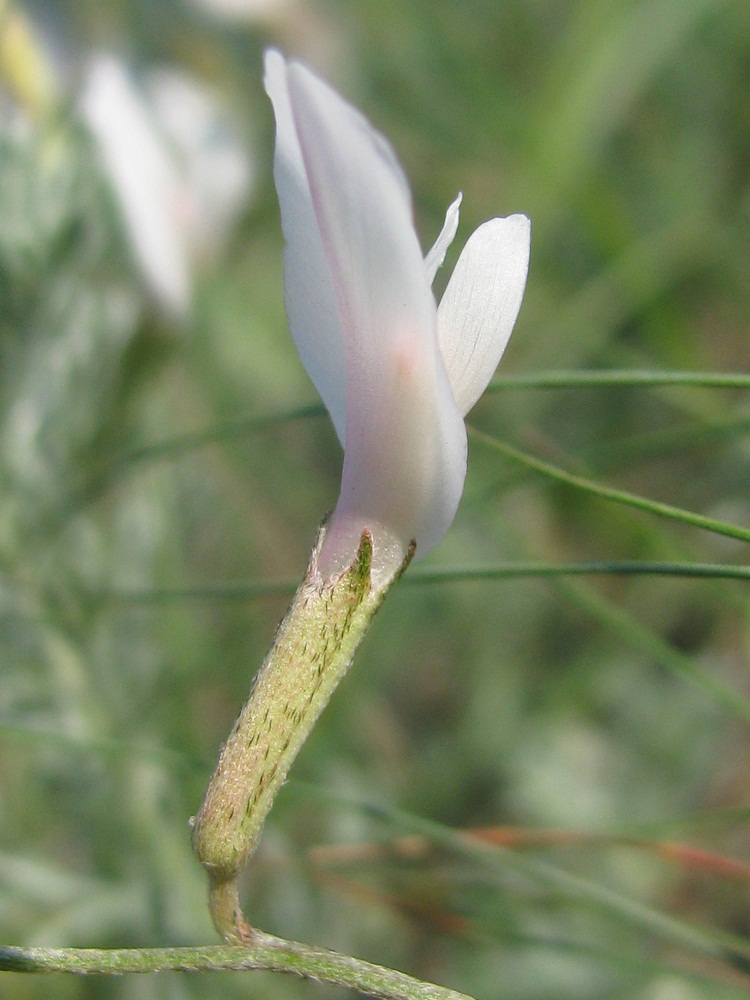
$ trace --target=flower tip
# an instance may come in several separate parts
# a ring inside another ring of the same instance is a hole
[[[266,77],[277,68],[285,63],[285,59],[281,52],[277,49],[273,47],[269,47],[264,50],[264,68]]]
[[[531,227],[531,221],[529,217],[521,213],[517,213],[504,218],[509,231],[515,231],[519,237],[524,238],[526,243],[530,243]]]
[[[443,227],[435,243],[426,256],[424,261],[428,279],[432,283],[438,270],[442,266],[447,252],[457,232],[459,221],[459,211],[463,195],[461,191],[449,206],[447,210]]]

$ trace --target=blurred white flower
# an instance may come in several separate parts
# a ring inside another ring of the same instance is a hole
[[[290,11],[294,5],[295,0],[191,0],[192,4],[203,8],[218,17],[239,21],[246,20],[269,20],[284,15]]]
[[[252,182],[252,167],[248,153],[242,148],[215,95],[182,72],[171,68],[164,68],[149,73],[146,83],[158,121],[181,166],[187,190],[192,194],[186,219],[189,241],[200,255],[213,255],[225,241],[236,218],[238,208],[248,196]]]
[[[335,6],[322,4],[314,0],[181,0],[187,7],[198,9],[209,18],[242,29],[254,29],[261,27],[271,31],[278,43],[292,49],[300,56],[313,55],[317,66],[334,68],[339,74],[356,73],[356,65],[352,63],[351,47],[347,43],[345,22],[337,15]]]
[[[440,541],[453,520],[463,488],[466,469],[466,432],[463,418],[483,392],[505,348],[521,304],[529,262],[530,223],[523,215],[494,219],[479,227],[465,246],[438,309],[430,287],[458,225],[458,200],[450,207],[440,238],[424,261],[413,224],[409,186],[387,141],[351,106],[299,62],[287,62],[273,50],[266,56],[266,87],[275,109],[277,132],[274,170],[285,238],[285,298],[291,331],[303,363],[328,408],[345,453],[340,496],[326,533],[317,565],[327,578],[351,565],[365,529],[372,534],[374,546],[373,583],[392,575],[414,539],[420,556]]]
[[[122,217],[136,260],[153,295],[167,313],[183,319],[189,315],[192,295],[192,271],[195,264],[218,251],[242,203],[248,197],[253,177],[250,158],[229,126],[218,98],[199,82],[174,68],[154,71],[147,77],[144,89],[139,93],[124,65],[111,55],[98,55],[90,61],[80,101],[81,115],[96,139],[120,207]]]

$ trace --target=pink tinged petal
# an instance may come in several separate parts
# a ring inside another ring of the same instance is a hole
[[[452,523],[462,494],[466,471],[466,435],[464,423],[456,409],[442,367],[424,354],[407,330],[401,357],[391,357],[394,366],[389,378],[380,380],[380,399],[366,402],[373,409],[370,418],[365,411],[354,426],[350,427],[340,496],[321,555],[321,566],[328,574],[339,572],[351,562],[363,530],[367,527],[373,534],[375,546],[374,578],[388,576],[401,564],[411,540],[417,541],[417,557],[425,555],[440,541]]]
[[[390,147],[360,114],[299,63],[286,67],[289,99],[340,320],[346,376],[346,446],[341,493],[320,557],[321,569],[327,576],[351,563],[364,528],[373,531],[376,564],[386,572],[400,561],[413,538],[420,556],[438,542],[452,521],[462,492],[466,462],[466,436],[462,418],[455,405],[437,343],[435,306],[412,219],[409,191]]]
[[[520,308],[528,270],[530,247],[530,222],[524,215],[514,215],[507,218],[496,218],[482,225],[473,233],[461,254],[438,309],[438,335],[443,359],[457,406],[464,416],[472,408],[488,384],[506,347]]]
[[[311,195],[288,92],[286,62],[278,51],[268,50],[265,59],[265,87],[274,107],[276,122],[276,139],[274,163],[274,179],[279,199],[283,232],[285,237],[284,280],[285,304],[291,333],[304,367],[327,407],[343,447],[345,440],[346,387],[344,361],[344,344],[335,296]]]
[[[430,284],[433,282],[438,269],[442,266],[446,254],[456,234],[459,222],[459,209],[462,199],[462,194],[460,193],[448,209],[443,227],[435,243],[426,256],[424,262]]]

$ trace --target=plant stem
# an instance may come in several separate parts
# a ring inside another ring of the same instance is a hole
[[[202,972],[260,970],[288,973],[329,985],[342,986],[382,1000],[472,1000],[464,995],[449,989],[420,981],[399,972],[330,951],[284,940],[256,930],[257,943],[250,947],[221,945],[192,947],[141,949],[60,949],[0,947],[0,971],[27,973],[64,973],[84,975],[119,975],[131,973],[182,972]]]
[[[625,491],[603,485],[586,477],[570,473],[560,467],[531,455],[473,427],[469,427],[471,435],[495,451],[520,464],[553,480],[584,491],[589,494],[681,523],[745,542],[750,542],[750,529],[708,517],[668,504]]]
[[[641,388],[683,386],[698,388],[709,388],[750,389],[750,378],[747,374],[691,371],[665,371],[632,369],[622,370],[597,369],[588,371],[552,371],[502,375],[493,380],[487,388],[487,392],[522,389],[573,388],[598,388],[612,386],[624,386]]]

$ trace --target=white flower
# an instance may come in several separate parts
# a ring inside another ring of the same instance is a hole
[[[189,313],[192,295],[192,270],[197,261],[215,251],[250,188],[252,173],[249,158],[228,127],[217,98],[195,80],[172,68],[154,72],[147,78],[144,93],[139,95],[124,65],[112,56],[98,55],[90,61],[81,97],[81,114],[96,139],[120,207],[123,221],[137,262],[155,298],[166,312],[183,319]]]
[[[477,228],[464,249],[438,308],[430,286],[457,229],[459,198],[448,210],[445,227],[425,260],[413,225],[409,186],[390,146],[365,118],[304,66],[270,50],[266,57],[266,89],[274,105],[277,127],[274,172],[286,242],[284,285],[289,323],[300,357],[329,411],[345,452],[341,491],[319,557],[320,572],[327,579],[351,564],[364,530],[370,530],[374,545],[373,582],[391,575],[414,540],[421,556],[440,541],[454,518],[464,485],[467,447],[464,418],[486,387],[504,350],[520,308],[528,267],[531,225],[523,215],[494,219]]]
[[[192,0],[192,3],[205,9],[215,16],[236,21],[272,20],[290,11],[292,0]]]

